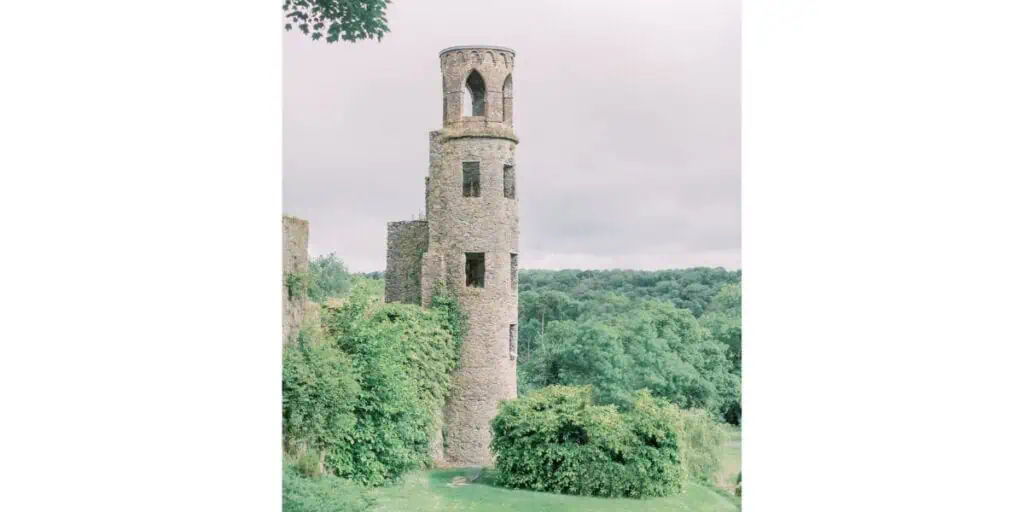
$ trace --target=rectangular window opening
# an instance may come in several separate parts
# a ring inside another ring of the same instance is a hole
[[[517,349],[516,324],[510,324],[509,331],[509,351],[510,359],[515,360],[517,356]]]
[[[484,253],[465,253],[466,261],[465,271],[466,275],[466,286],[483,288],[485,275],[485,260]]]
[[[504,165],[504,198],[515,199],[516,195],[515,180],[515,168],[511,165]]]
[[[515,253],[510,253],[511,260],[511,264],[510,266],[511,270],[510,281],[512,289],[514,290],[517,288],[518,260],[518,255]]]
[[[463,197],[480,197],[480,162],[463,162],[462,166],[463,178]]]

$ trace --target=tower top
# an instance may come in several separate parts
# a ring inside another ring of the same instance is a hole
[[[478,45],[462,45],[458,46],[454,46],[443,49],[439,52],[439,56],[451,51],[462,50],[490,50],[507,52],[515,55],[516,53],[514,49],[500,46]]]
[[[443,112],[443,125],[447,128],[491,128],[505,130],[512,129],[512,74],[515,64],[516,52],[510,48],[484,45],[464,45],[446,48],[439,53],[439,57],[442,76]]]

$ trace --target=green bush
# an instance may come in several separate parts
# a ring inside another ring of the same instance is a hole
[[[629,410],[621,413],[614,405],[595,405],[592,388],[588,387],[550,386],[515,400],[504,402],[492,423],[493,438],[491,447],[496,456],[497,483],[509,487],[568,494],[639,498],[679,493],[686,475],[683,459],[682,419],[678,408],[664,400],[654,398],[645,390],[635,394]]]
[[[282,378],[283,414],[283,434],[286,447],[311,452],[319,458],[320,453],[336,450],[353,442],[356,419],[354,411],[360,392],[351,357],[328,343],[314,330],[305,327],[299,333],[297,342],[286,345],[283,351]]]
[[[283,473],[283,512],[362,512],[370,510],[375,501],[361,489],[351,483],[339,478],[331,476],[324,476],[313,478],[303,477],[298,467],[294,464],[286,462]]]
[[[439,299],[443,306],[426,310],[417,306],[402,304],[383,304],[371,289],[359,284],[342,305],[323,307],[322,321],[334,350],[351,358],[353,374],[360,387],[352,409],[354,423],[347,437],[326,450],[325,465],[329,472],[362,484],[377,486],[392,482],[406,472],[429,464],[431,437],[440,426],[440,411],[450,386],[450,376],[457,364],[460,333],[451,333],[453,319],[461,317],[456,303]]]
[[[721,450],[727,436],[725,429],[706,411],[699,409],[688,409],[681,412],[684,445],[683,456],[687,472],[692,479],[703,482],[710,482],[714,474],[719,470],[721,461]]]
[[[309,283],[308,287],[310,299],[317,302],[323,302],[326,298],[341,297],[347,294],[352,285],[352,278],[341,259],[334,253],[313,258],[309,263]]]

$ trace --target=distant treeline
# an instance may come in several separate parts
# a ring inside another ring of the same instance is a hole
[[[696,267],[696,268],[649,271],[639,270],[536,270],[524,269],[519,272],[519,289],[521,296],[529,292],[541,293],[548,291],[565,293],[571,300],[584,301],[606,297],[608,291],[632,300],[655,299],[671,302],[675,307],[690,310],[695,316],[700,317],[723,286],[730,284],[740,284],[742,270],[729,271],[723,268]],[[383,272],[355,273],[365,278],[383,280]]]
[[[696,268],[650,271],[632,270],[522,270],[519,274],[519,380],[520,394],[549,385],[593,385],[601,402],[625,404],[630,393],[644,388],[685,408],[700,407],[732,423],[738,423],[741,415],[740,398],[742,329],[741,324],[741,271],[702,267]],[[361,275],[370,279],[383,279],[381,271]]]

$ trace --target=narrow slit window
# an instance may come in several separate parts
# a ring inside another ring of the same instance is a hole
[[[484,253],[466,253],[466,263],[465,270],[467,287],[474,287],[483,288],[485,276],[485,257]]]
[[[480,197],[480,162],[463,162],[463,197]]]
[[[511,260],[511,264],[510,266],[511,270],[511,274],[510,279],[512,289],[515,290],[517,287],[518,261],[518,255],[515,253],[510,253]]]
[[[515,178],[515,167],[512,165],[505,165],[503,174],[504,180],[504,197],[510,199],[515,199],[516,195]]]
[[[509,329],[509,351],[510,359],[515,360],[517,357],[517,336],[516,324],[510,324]]]

